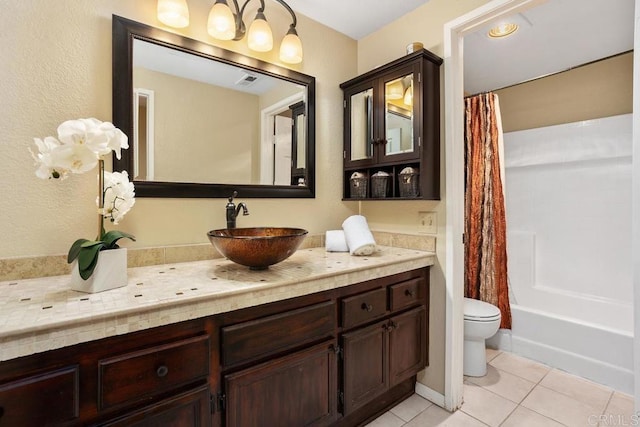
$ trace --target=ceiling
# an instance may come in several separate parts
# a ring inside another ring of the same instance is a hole
[[[293,10],[346,35],[354,39],[358,40],[374,32],[427,2],[430,0],[286,0]]]
[[[634,0],[549,0],[541,5],[515,16],[520,28],[512,37],[498,40],[490,39],[485,35],[488,28],[465,37],[465,92],[472,93],[493,90],[560,71],[633,49]],[[430,0],[286,0],[294,10],[357,40],[381,28]]]
[[[507,19],[521,27],[512,35],[503,39],[492,39],[487,36],[488,29],[505,20],[496,22],[464,38],[464,70],[465,92],[472,94],[501,88],[568,69],[633,49],[634,0],[550,0],[543,4]]]

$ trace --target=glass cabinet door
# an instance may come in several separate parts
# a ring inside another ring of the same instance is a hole
[[[414,73],[410,73],[384,82],[384,113],[385,121],[384,132],[386,141],[384,148],[384,156],[394,156],[416,152],[414,137]]]
[[[350,160],[353,161],[367,159],[371,159],[373,155],[374,121],[373,120],[373,88],[356,93],[350,96]]]

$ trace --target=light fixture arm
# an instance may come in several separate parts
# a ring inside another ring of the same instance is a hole
[[[246,6],[253,0],[246,0],[240,8],[237,0],[232,0],[235,8],[235,13],[234,13],[236,28],[236,32],[235,36],[233,40],[237,41],[242,39],[246,34],[246,26],[244,23],[243,17]],[[297,23],[297,18],[294,12],[289,5],[282,0],[273,0],[280,4],[291,14],[292,18],[292,23],[289,27],[295,30]],[[264,0],[260,0],[261,4],[259,10],[258,8],[258,13],[263,13],[265,8],[265,4]]]

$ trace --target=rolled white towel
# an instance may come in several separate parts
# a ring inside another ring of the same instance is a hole
[[[346,241],[345,234],[343,230],[328,230],[325,234],[325,247],[327,252],[349,252],[349,248]]]
[[[360,215],[354,215],[347,218],[342,225],[344,232],[346,241],[351,255],[370,255],[375,251],[376,245],[374,238],[369,228],[365,217]]]

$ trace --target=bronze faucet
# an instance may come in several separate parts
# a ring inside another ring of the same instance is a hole
[[[243,212],[243,216],[249,215],[249,212],[245,203],[241,202],[236,206],[232,200],[237,196],[237,191],[234,191],[231,197],[228,198],[228,202],[226,206],[226,211],[227,229],[236,228],[236,219],[241,208]]]

